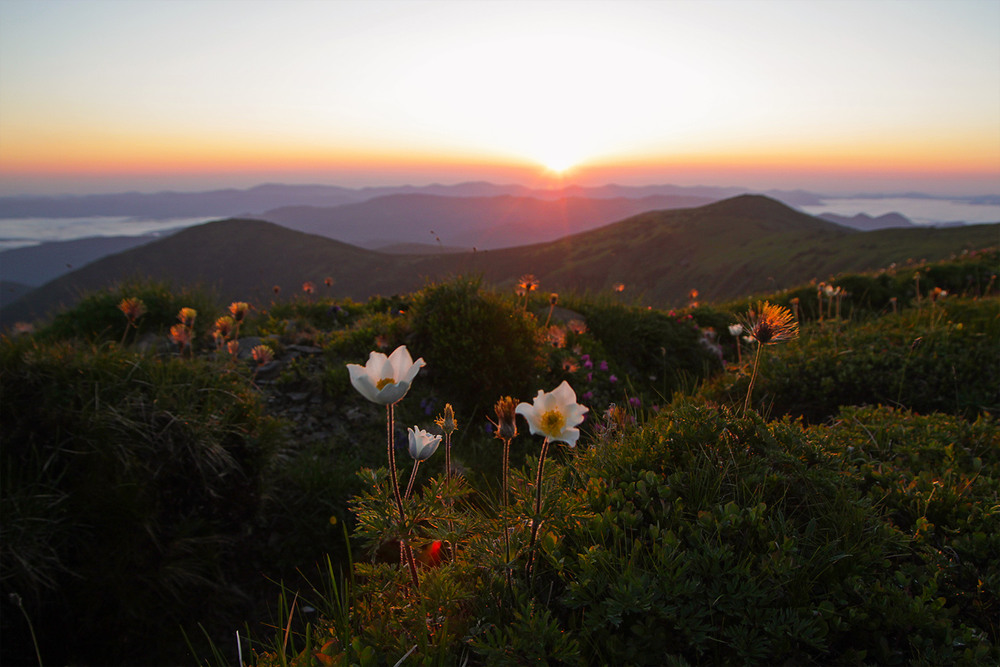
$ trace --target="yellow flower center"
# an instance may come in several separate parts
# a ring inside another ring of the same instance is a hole
[[[540,430],[548,436],[553,437],[562,432],[566,422],[564,415],[558,410],[551,410],[542,414],[539,421]]]
[[[380,380],[375,385],[377,390],[380,391],[386,386],[396,384],[395,378],[388,377]]]

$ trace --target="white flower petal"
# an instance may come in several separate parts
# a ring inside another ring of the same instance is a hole
[[[411,356],[405,345],[401,345],[394,350],[388,358],[393,370],[393,377],[400,379],[408,372],[413,363]]]
[[[576,403],[577,399],[575,392],[565,379],[560,385],[553,390],[550,394],[556,402],[562,405],[567,405]]]
[[[387,384],[382,390],[378,391],[376,402],[387,404],[395,403],[402,399],[408,391],[410,384],[408,383],[396,382],[398,383]]]
[[[355,364],[348,364],[347,367],[349,371],[351,383],[358,392],[368,400],[378,403],[377,396],[378,392],[367,371],[366,367]]]

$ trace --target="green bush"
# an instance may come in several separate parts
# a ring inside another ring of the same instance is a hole
[[[221,310],[212,294],[200,289],[176,288],[165,282],[130,281],[110,289],[92,293],[83,297],[73,308],[57,314],[49,324],[39,331],[39,338],[46,341],[56,341],[78,339],[96,343],[110,341],[132,343],[150,333],[166,336],[172,325],[177,324],[180,309],[186,307],[194,308],[198,314],[195,320],[195,341],[204,341]],[[130,330],[125,338],[128,320],[118,307],[122,300],[133,297],[141,299],[147,312],[136,321],[136,330]]]
[[[425,359],[427,379],[463,413],[476,416],[477,422],[501,395],[527,397],[533,395],[537,377],[544,368],[538,326],[533,316],[523,312],[511,302],[483,289],[478,279],[458,278],[450,282],[428,286],[417,295],[414,305],[411,353]]]
[[[175,660],[183,643],[177,629],[200,617],[199,610],[210,602],[220,616],[247,603],[238,583],[247,531],[258,509],[263,467],[269,456],[271,430],[261,413],[258,397],[244,374],[219,371],[201,360],[159,359],[126,352],[114,345],[95,347],[78,343],[37,344],[33,339],[3,340],[0,346],[0,420],[4,424],[2,453],[3,507],[0,577],[4,595],[17,592],[26,600],[48,662],[86,661],[106,664],[160,656],[163,661]],[[6,622],[18,620],[4,609],[4,648],[18,643]]]
[[[842,405],[889,405],[906,407],[919,412],[945,412],[974,418],[982,412],[1000,412],[1000,364],[995,363],[1000,340],[1000,304],[995,299],[967,300],[951,299],[849,326],[842,322],[828,322],[803,328],[797,341],[765,349],[754,394],[755,404],[775,415],[803,416],[814,423],[832,417]],[[736,404],[745,397],[749,371],[739,370],[713,380],[703,391],[703,395],[716,402]]]
[[[877,504],[888,520],[911,538],[914,558],[906,567],[907,585],[934,591],[936,598],[944,601],[940,614],[982,629],[994,645],[1000,645],[1000,562],[996,557],[1000,550],[1000,437],[995,419],[985,415],[973,421],[942,414],[920,415],[888,408],[850,408],[844,408],[831,428],[816,429],[826,446],[840,455],[842,467],[854,477],[857,488],[872,502]]]
[[[632,380],[637,392],[657,396],[667,402],[675,391],[693,386],[700,380],[721,369],[721,359],[700,342],[703,333],[691,315],[615,305],[608,305],[585,310],[587,325],[590,334],[600,342],[614,364]]]

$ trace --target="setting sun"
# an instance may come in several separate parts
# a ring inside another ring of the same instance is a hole
[[[0,3],[0,137],[0,191],[82,188],[85,180],[135,188],[128,174],[176,174],[233,186],[303,174],[314,180],[374,184],[416,175],[427,182],[495,178],[501,173],[545,173],[586,183],[588,177],[646,183],[670,180],[742,186],[871,188],[880,174],[884,183],[907,181],[906,190],[948,180],[976,192],[1000,178],[1000,137],[995,130],[1000,103],[995,86],[1000,45],[994,32],[1000,4],[806,3],[791,5],[765,2],[561,3],[259,2],[241,9],[240,30],[227,38],[212,28],[231,20],[228,3],[8,2]],[[831,59],[816,26],[835,36],[852,35],[858,46]],[[837,181],[788,181],[784,175],[828,173],[834,167]],[[250,44],[280,42],[281,49],[261,51]],[[937,41],[915,37],[941,33]]]

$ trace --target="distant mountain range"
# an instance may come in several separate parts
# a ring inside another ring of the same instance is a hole
[[[864,213],[857,214],[851,217],[830,213],[823,213],[817,216],[831,222],[863,231],[870,231],[878,229],[911,227],[916,226],[911,220],[898,213],[889,213],[874,217]]]
[[[557,190],[532,190],[519,186],[497,186],[485,182],[457,185],[350,190],[331,186],[262,186],[252,189],[183,194],[177,193],[108,195],[61,198],[0,198],[0,214],[68,214],[77,210],[76,218],[95,213],[184,214],[208,210],[231,211],[218,217],[230,217],[238,205],[250,207],[286,200],[298,203],[235,217],[261,219],[370,249],[393,253],[420,254],[503,248],[545,242],[598,227],[647,211],[695,207],[719,200],[719,195],[738,188],[680,188],[675,186],[568,188]],[[51,242],[0,252],[0,281],[38,286],[96,259],[157,239],[153,236],[113,236]],[[861,230],[913,225],[898,213],[873,218],[862,213],[851,218],[825,213],[821,218]],[[809,202],[814,195],[798,191],[783,191],[778,194],[786,200]],[[348,201],[332,206],[310,205],[314,202]]]
[[[402,243],[427,243],[481,249],[492,249],[541,243],[602,226],[646,211],[700,206],[715,201],[709,197],[689,195],[652,195],[639,198],[588,198],[575,196],[552,199],[513,195],[456,197],[425,194],[398,194],[379,197],[364,202],[333,207],[295,206],[275,209],[253,217],[272,222],[297,230],[320,235],[371,249]]]
[[[655,196],[691,196],[716,200],[749,192],[747,188],[698,186],[688,187],[669,185],[635,186],[608,185],[596,187],[571,186],[563,188],[536,189],[518,185],[500,185],[483,182],[471,182],[452,185],[403,186],[352,188],[328,185],[302,185],[266,184],[247,189],[227,189],[199,192],[119,193],[111,194],[45,196],[0,196],[0,218],[40,218],[118,216],[154,219],[245,216],[287,206],[331,207],[362,202],[389,195],[421,194],[451,197],[488,197],[509,196],[542,199],[582,198],[599,199],[629,198],[634,199]],[[810,192],[773,190],[765,193],[791,205],[799,206],[818,203],[823,197]]]
[[[97,290],[129,278],[144,277],[167,280],[176,285],[201,285],[215,290],[221,301],[239,299],[267,305],[274,297],[273,286],[280,286],[282,298],[300,295],[302,282],[311,281],[332,296],[363,300],[375,294],[388,295],[416,290],[427,282],[461,274],[480,274],[489,284],[502,288],[510,287],[526,272],[537,276],[544,291],[610,292],[617,283],[625,286],[622,298],[664,308],[685,304],[690,289],[698,289],[705,299],[735,298],[796,285],[842,272],[876,269],[913,258],[936,260],[964,250],[997,245],[1000,223],[940,229],[919,227],[862,232],[799,212],[774,199],[757,195],[742,195],[698,207],[645,212],[608,225],[547,242],[495,250],[406,255],[377,252],[259,220],[231,219],[207,223],[93,262],[40,287],[0,310],[3,323],[34,319],[75,301],[82,291]],[[331,289],[322,287],[326,276],[334,279]]]

